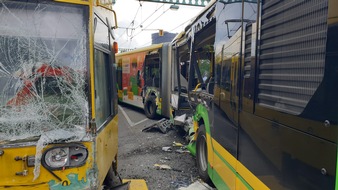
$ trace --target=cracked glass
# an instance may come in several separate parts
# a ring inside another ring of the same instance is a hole
[[[87,75],[88,49],[88,32],[87,28],[88,16],[88,10],[82,6],[49,2],[29,1],[8,1],[0,0],[0,126],[0,144],[5,142],[12,141],[32,139],[38,140],[42,134],[53,136],[53,131],[63,131],[64,135],[59,135],[59,139],[68,140],[76,139],[80,140],[85,136],[88,119]]]

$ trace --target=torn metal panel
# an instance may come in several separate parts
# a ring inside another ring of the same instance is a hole
[[[41,135],[51,131],[62,131],[66,134],[70,134],[78,139],[83,139],[88,121],[88,98],[86,94],[87,86],[88,34],[85,20],[86,10],[83,6],[66,5],[50,2],[20,2],[0,0],[0,117],[0,143],[3,144],[7,142],[30,139],[37,140],[50,143],[52,140],[43,140]],[[58,140],[68,140],[62,138]]]
[[[153,124],[152,124],[149,126],[143,129],[142,132],[150,132],[155,130],[159,130],[160,131],[164,134],[168,132],[172,127],[172,121],[170,120],[165,119],[167,118],[162,118],[162,119]]]

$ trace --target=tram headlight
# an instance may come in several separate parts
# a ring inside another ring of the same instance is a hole
[[[42,165],[47,168],[53,170],[59,170],[74,167],[78,167],[84,165],[88,156],[88,151],[86,147],[82,145],[78,144],[74,144],[76,145],[62,146],[58,146],[52,147],[46,150],[43,155],[42,158]]]

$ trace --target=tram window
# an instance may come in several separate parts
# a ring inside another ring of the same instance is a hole
[[[110,85],[109,70],[109,55],[99,50],[95,49],[94,53],[95,67],[95,102],[96,118],[96,122],[97,126],[101,126],[111,114],[111,100],[109,94]]]

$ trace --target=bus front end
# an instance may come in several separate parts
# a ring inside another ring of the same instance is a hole
[[[93,136],[89,129],[89,95],[88,91],[89,59],[89,5],[61,3],[50,1],[22,1],[0,0],[0,152],[0,189],[95,189],[98,185],[94,159]]]

